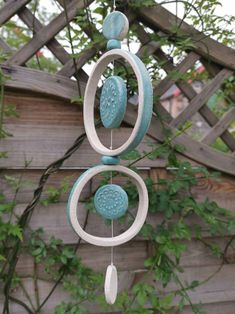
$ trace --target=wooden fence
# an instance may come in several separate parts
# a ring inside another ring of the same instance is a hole
[[[32,198],[43,170],[52,162],[60,158],[83,131],[83,124],[81,108],[70,103],[70,99],[78,94],[76,83],[71,77],[76,76],[79,80],[81,89],[83,94],[88,76],[82,68],[87,61],[99,55],[98,51],[106,50],[103,46],[92,47],[81,53],[76,60],[76,66],[66,51],[54,37],[67,26],[64,10],[47,25],[43,25],[26,6],[31,0],[8,0],[0,10],[0,23],[3,25],[16,14],[29,29],[34,29],[34,34],[27,44],[15,52],[0,38],[0,46],[10,56],[1,66],[3,73],[7,75],[5,86],[5,104],[15,104],[20,117],[5,120],[5,127],[14,136],[1,140],[1,151],[8,151],[8,158],[0,159],[1,175],[1,186],[8,200],[12,200],[13,193],[4,180],[4,175],[21,176],[32,184],[21,189],[17,196],[17,212],[21,214]],[[162,66],[167,75],[161,82],[154,82],[154,95],[159,98],[175,83],[188,100],[188,106],[174,119],[158,101],[154,107],[154,112],[165,117],[165,126],[173,131],[193,117],[196,112],[205,120],[210,129],[199,141],[188,134],[181,135],[173,141],[184,146],[185,150],[180,156],[196,164],[202,164],[223,173],[221,180],[206,179],[193,189],[193,193],[199,201],[208,198],[215,200],[218,204],[235,212],[235,139],[229,128],[235,119],[235,108],[233,107],[219,117],[208,107],[207,102],[223,85],[226,79],[231,77],[235,69],[235,51],[218,43],[212,39],[207,38],[184,22],[181,26],[181,35],[194,38],[194,48],[186,52],[183,61],[175,65],[162,49],[158,42],[152,41],[145,26],[162,36],[171,34],[172,27],[177,18],[160,6],[144,8],[134,12],[126,12],[131,23],[136,24],[138,37],[142,45],[138,53],[140,57],[147,54],[153,56]],[[220,314],[230,314],[235,312],[235,257],[233,249],[227,251],[227,262],[213,278],[190,294],[194,303],[202,302],[207,313]],[[151,244],[139,237],[115,250],[115,259],[120,271],[121,288],[128,288],[141,279],[144,267],[143,262],[152,252]],[[28,225],[34,229],[43,227],[48,237],[52,235],[61,238],[67,244],[76,244],[76,236],[67,224],[65,212],[67,196],[65,194],[59,203],[45,207],[38,205]],[[188,250],[182,258],[182,265],[186,268],[181,278],[188,281],[205,279],[210,273],[216,272],[222,261],[210,254],[202,244],[196,241],[190,241]],[[78,151],[68,159],[57,173],[51,176],[46,186],[57,186],[64,177],[71,177],[71,186],[83,170],[99,162],[100,158],[91,148],[86,139]],[[26,67],[26,63],[45,45],[63,65],[57,74],[51,74]],[[87,265],[97,270],[104,270],[109,260],[109,250],[105,248],[97,248],[83,242],[78,254]],[[172,75],[174,71],[185,73],[199,61],[204,65],[211,77],[201,92],[197,93],[189,83]],[[141,170],[142,176],[156,178],[168,176],[165,160],[159,159],[154,160],[144,159],[137,165]],[[17,272],[22,278],[29,293],[33,295],[33,261],[28,255],[21,256],[17,264]],[[115,137],[116,144],[120,143],[127,136],[136,119],[136,108],[129,104],[123,127]],[[147,137],[140,146],[140,150],[146,149],[148,140],[161,142],[165,139],[162,125],[157,119],[153,119]],[[68,296],[59,286],[40,313],[53,313],[55,306]],[[47,295],[53,284],[49,280],[42,266],[38,268],[40,301]],[[67,0],[68,21],[72,21],[86,3],[90,4],[94,1]],[[206,227],[202,234],[207,240],[217,244],[223,249],[226,245],[226,237],[211,238]],[[221,139],[228,149],[226,154],[211,147],[217,138]],[[97,230],[97,217],[90,215],[87,230]],[[26,312],[20,305],[12,304],[11,313],[22,314]],[[149,215],[148,220],[157,225],[162,217]],[[109,232],[106,226],[100,222],[98,231],[105,235]],[[26,302],[25,297],[19,289],[13,293]],[[106,139],[105,130],[101,129],[100,136],[105,144]],[[91,310],[98,314],[97,306],[90,304]],[[29,166],[25,167],[25,161],[30,161]],[[230,100],[234,101],[234,96],[231,92]],[[91,187],[98,185],[95,179]],[[183,313],[191,313],[190,307]],[[42,199],[47,196],[44,192]],[[90,30],[85,29],[88,35]],[[3,294],[0,298],[2,304]]]

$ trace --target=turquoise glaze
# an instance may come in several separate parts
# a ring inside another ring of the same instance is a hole
[[[118,40],[114,39],[110,39],[107,44],[107,50],[117,49],[121,49],[121,42]]]
[[[109,184],[99,188],[96,193],[94,199],[94,204],[96,209],[98,213],[104,217],[104,218],[114,220],[112,219],[117,219],[121,217],[126,213],[128,206],[128,197],[126,192],[119,186],[115,184]]]
[[[129,53],[132,57],[137,65],[140,71],[142,78],[143,82],[144,102],[144,106],[143,115],[141,120],[141,124],[138,132],[133,142],[132,143],[123,153],[124,154],[136,148],[140,143],[146,134],[150,125],[152,116],[153,104],[153,90],[151,80],[148,72],[143,62],[135,55],[129,52]]]
[[[104,19],[103,26],[103,34],[106,39],[113,39],[122,40],[126,35],[128,31],[129,24],[127,19],[125,15],[122,13],[118,11],[115,11],[111,13]]]
[[[82,178],[88,174],[91,170],[93,168],[91,168],[87,170],[81,174],[74,184],[72,189],[70,193],[67,205],[66,212],[67,220],[71,227],[73,228],[72,224],[71,224],[69,212],[70,208],[71,199],[74,192],[77,186],[80,182]]]
[[[102,156],[101,160],[104,165],[116,165],[120,163],[120,158],[117,156]]]
[[[118,128],[123,120],[125,114],[127,99],[127,91],[125,83],[121,77],[116,76],[112,76],[106,79],[102,89],[100,100],[100,112],[101,120],[105,128]]]

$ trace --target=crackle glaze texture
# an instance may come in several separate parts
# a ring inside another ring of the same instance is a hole
[[[100,112],[101,120],[105,128],[118,128],[123,120],[126,108],[127,98],[127,92],[125,83],[121,77],[116,76],[112,76],[106,79],[104,84],[102,90],[100,101]]]
[[[103,186],[98,189],[95,195],[94,201],[95,207],[98,213],[107,219],[117,219],[123,216],[125,213],[128,207],[128,197],[125,191],[119,186],[115,184],[110,184]]]
[[[105,19],[103,25],[103,34],[106,39],[112,39],[121,40],[125,38],[128,32],[129,28],[129,23],[127,17],[122,13],[118,11],[115,11],[108,15]]]

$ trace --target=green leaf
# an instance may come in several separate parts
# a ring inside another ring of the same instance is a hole
[[[124,160],[133,160],[137,159],[141,157],[141,155],[139,151],[135,149],[136,150],[133,150],[128,153],[125,153],[127,154],[121,156],[121,159]]]

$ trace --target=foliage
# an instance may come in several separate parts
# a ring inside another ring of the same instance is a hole
[[[11,200],[1,190],[0,199],[0,261],[1,281],[4,286],[5,302],[5,313],[9,313],[8,305],[10,300],[21,304],[28,313],[40,313],[60,282],[71,297],[69,301],[62,301],[55,308],[55,314],[74,313],[88,313],[87,301],[98,304],[104,309],[115,310],[128,314],[168,313],[172,307],[180,313],[186,305],[190,305],[193,313],[204,313],[202,306],[193,304],[188,293],[212,278],[223,266],[226,253],[233,241],[232,236],[223,250],[203,238],[204,229],[212,236],[223,235],[235,230],[235,216],[211,200],[197,201],[193,194],[193,188],[203,180],[218,180],[217,175],[202,167],[195,167],[188,163],[177,158],[177,153],[182,152],[184,148],[173,144],[173,139],[186,131],[187,125],[174,134],[165,129],[165,141],[161,144],[149,144],[149,151],[141,152],[136,150],[123,157],[132,168],[141,158],[157,159],[163,157],[168,161],[168,175],[155,181],[150,178],[146,179],[150,202],[149,213],[163,217],[157,225],[146,223],[140,234],[152,244],[153,254],[144,262],[145,273],[141,281],[137,282],[130,290],[121,292],[115,305],[111,307],[106,304],[102,296],[103,275],[90,269],[83,264],[79,257],[80,239],[75,246],[66,245],[59,239],[46,235],[43,229],[31,230],[24,215],[20,215],[17,209],[17,196],[21,189],[33,184],[20,177],[5,176],[4,181],[15,193]],[[59,41],[71,52],[71,56],[78,58],[83,54],[82,50],[94,47],[99,51],[105,48],[105,42],[99,32],[104,18],[110,10],[111,1],[97,1],[93,9],[81,10],[66,32],[57,36]],[[191,19],[193,24],[209,36],[213,36],[228,45],[234,46],[233,32],[225,28],[221,29],[220,25],[225,22],[229,24],[235,20],[231,17],[220,18],[214,14],[215,7],[220,4],[217,0],[198,1],[181,1],[185,7],[185,19]],[[192,238],[203,243],[210,251],[222,261],[215,273],[208,274],[208,278],[202,281],[183,282],[180,278],[185,269],[181,266],[181,260]],[[174,36],[161,36],[146,29],[151,40],[157,41],[169,52],[169,56],[179,61],[184,51],[195,46],[193,39],[182,36],[180,30],[181,25],[175,25],[173,30]],[[36,306],[28,294],[23,281],[15,270],[17,255],[26,254],[32,258],[35,267],[33,276],[36,301]],[[17,49],[31,38],[32,32],[14,20],[5,25],[2,33],[10,46]],[[53,186],[47,187],[44,199],[40,201],[40,197],[34,201],[44,206],[58,203],[62,195],[67,193],[70,187],[70,178],[65,178],[58,187]],[[60,66],[54,58],[50,58],[39,51],[26,65],[54,73]],[[48,295],[40,304],[37,288],[38,281],[37,268],[40,265],[54,285]],[[5,74],[0,72],[1,97],[0,101],[1,107],[0,121],[1,137],[10,135],[3,128],[3,117],[16,116],[15,106],[3,106]],[[135,94],[136,84],[133,74],[126,65],[118,62],[115,66],[115,74],[120,75],[126,79],[130,97]],[[138,194],[130,181],[124,187],[128,194],[130,207],[125,218],[119,221],[133,222],[132,209],[138,204]],[[142,58],[154,80],[160,79],[162,75],[159,71],[162,64],[146,53]],[[195,68],[183,75],[175,71],[170,72],[171,77],[187,81],[199,79],[208,80],[208,75],[195,76]],[[129,6],[133,11],[143,7],[143,1],[117,1],[123,11]],[[39,11],[37,0],[31,8],[42,22],[47,23],[50,18],[45,10]],[[220,92],[223,97],[228,97],[234,85],[234,77],[226,82]],[[21,289],[29,305],[20,300],[12,299],[13,291],[16,287]],[[135,24],[131,28],[127,44],[137,38],[137,28]],[[94,209],[92,194],[85,202],[88,213]],[[174,282],[176,288],[167,293],[160,292]],[[221,115],[224,109],[215,106],[214,111]],[[155,1],[144,1],[146,7],[154,5]],[[109,179],[106,174],[100,184],[105,184]],[[7,152],[0,152],[0,158],[7,158]],[[75,101],[82,104],[82,98],[80,94]],[[91,61],[92,63],[98,58],[99,52]],[[196,220],[193,226],[188,218]],[[111,66],[105,76],[112,72]]]

